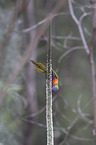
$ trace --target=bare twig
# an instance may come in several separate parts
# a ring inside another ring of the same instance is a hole
[[[81,49],[85,49],[84,48],[83,46],[78,46],[74,47],[68,50],[63,54],[61,55],[58,61],[58,63],[60,63],[64,57],[70,53],[71,52],[75,50]]]
[[[55,15],[51,15],[53,16],[50,16],[44,19],[31,27],[23,30],[23,32],[29,32],[36,28],[40,25],[46,22],[46,23],[50,21]]]
[[[66,136],[67,137],[68,134],[70,138],[71,137],[73,139],[80,141],[92,141],[93,139],[92,138],[88,138],[80,137],[69,134],[69,132],[65,129],[63,127],[59,127],[58,129],[58,127],[54,127],[55,130],[59,130],[63,132]],[[36,126],[45,128],[47,127],[43,124],[38,122],[32,121],[34,120],[30,120],[23,118],[22,119],[22,120],[28,123],[36,125]],[[65,142],[66,137],[65,139],[64,137],[64,140],[61,142]]]
[[[64,15],[68,15],[70,13],[66,12],[62,12],[64,13],[56,13],[58,14],[51,15],[44,19],[40,21],[36,24],[30,27],[23,30],[23,32],[29,32],[35,29],[42,24],[45,23],[49,22],[50,20],[57,16]]]
[[[76,40],[80,40],[80,37],[70,36],[72,35],[64,36],[54,36],[53,34],[52,38],[57,39],[61,39],[59,40],[63,39]]]
[[[30,120],[25,118],[22,118],[22,120],[28,123],[33,124],[40,127],[46,128],[46,125],[43,124],[35,121],[34,120]]]
[[[77,18],[76,17],[74,13],[73,7],[72,4],[72,0],[68,0],[69,7],[70,13],[73,19],[78,27],[81,38],[83,44],[87,54],[91,53],[90,52],[86,41],[84,35],[81,25],[81,24]]]
[[[27,118],[36,117],[38,115],[44,112],[46,107],[47,106],[43,106],[40,110],[34,113],[30,114],[24,117]],[[57,96],[54,96],[52,100],[52,104],[57,98]]]
[[[83,19],[87,16],[92,15],[92,12],[87,12],[89,13],[84,12],[80,17],[79,19],[80,25],[82,23]]]
[[[90,120],[86,117],[85,112],[84,114],[80,107],[81,99],[81,94],[80,97],[78,99],[77,104],[78,108],[78,112],[82,119],[89,124],[93,124],[93,120]]]

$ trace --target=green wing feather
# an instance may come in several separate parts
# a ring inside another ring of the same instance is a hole
[[[56,72],[52,69],[52,74],[53,72],[58,80],[58,76]]]
[[[45,73],[46,76],[47,73],[47,67],[42,64],[43,63],[38,63],[32,60],[30,60],[33,64],[35,68],[38,72]],[[52,69],[52,73],[55,74],[55,75],[58,80],[58,76],[56,72]]]
[[[38,72],[45,73],[46,75],[47,71],[47,67],[45,66],[41,63],[34,62],[33,60],[30,60],[33,64],[35,68]]]

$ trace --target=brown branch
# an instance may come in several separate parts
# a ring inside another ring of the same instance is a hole
[[[94,131],[95,129],[94,134],[96,140],[96,86],[95,71],[94,58],[93,53],[94,55],[94,50],[96,46],[95,44],[96,38],[95,39],[96,35],[96,3],[94,7],[93,23],[93,29],[91,42],[90,47],[90,58],[91,72],[92,86],[92,90],[93,104],[93,108],[94,122]]]

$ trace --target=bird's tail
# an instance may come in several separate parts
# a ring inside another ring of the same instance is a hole
[[[32,60],[30,60],[33,64],[35,68],[38,72],[45,73],[46,75],[47,71],[47,67],[42,64],[43,63],[38,63]]]

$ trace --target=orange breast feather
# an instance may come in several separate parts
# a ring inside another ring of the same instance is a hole
[[[58,83],[58,79],[55,77],[52,81],[52,86]]]

